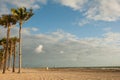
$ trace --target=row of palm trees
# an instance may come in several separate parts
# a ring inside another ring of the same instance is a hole
[[[11,63],[12,55],[13,57],[13,63],[12,72],[15,72],[15,68],[16,56],[16,50],[17,44],[19,41],[20,40],[16,37],[13,37],[9,38],[8,52],[7,56],[8,55],[7,61],[8,61],[7,69],[9,70]],[[2,38],[0,41],[0,45],[4,48],[0,49],[0,68],[4,67],[3,66],[3,63],[5,59],[4,58],[4,54],[6,46],[6,38]]]
[[[3,63],[3,73],[5,73],[7,65],[6,66],[7,62],[7,59],[8,61],[10,56],[8,56],[8,54],[10,50],[9,51],[11,39],[10,38],[10,30],[12,27],[12,26],[17,24],[18,22],[19,24],[19,39],[18,37],[19,41],[19,64],[18,73],[22,72],[21,71],[22,56],[22,50],[21,46],[22,42],[21,37],[22,39],[21,31],[22,33],[22,26],[24,22],[28,20],[33,16],[33,12],[32,9],[27,10],[25,7],[21,7],[19,8],[15,9],[17,8],[12,8],[11,10],[11,14],[5,14],[0,17],[0,25],[3,26],[5,27],[3,28],[7,28],[7,32],[6,41],[5,47],[3,51],[4,51],[3,56],[4,56],[3,60],[4,58]]]

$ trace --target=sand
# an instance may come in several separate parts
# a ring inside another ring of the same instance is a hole
[[[16,73],[12,73],[11,71],[8,71],[4,74],[0,73],[0,80],[120,80],[120,71],[118,70],[119,71],[115,70],[107,70],[91,69],[72,69],[74,68],[69,69],[65,68],[67,69],[48,69],[50,70],[42,69],[22,69],[22,73],[20,74],[19,75],[16,71]]]

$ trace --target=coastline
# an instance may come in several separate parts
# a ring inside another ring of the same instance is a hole
[[[120,80],[120,68],[119,70],[113,69],[87,69],[83,68],[85,69],[81,68],[47,68],[49,69],[43,68],[24,68],[23,70],[22,68],[22,73],[18,74],[17,71],[17,69],[15,73],[13,73],[10,71],[8,71],[4,74],[0,73],[0,79],[3,80]]]

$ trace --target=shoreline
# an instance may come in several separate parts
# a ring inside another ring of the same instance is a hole
[[[4,74],[0,73],[0,79],[3,80],[120,80],[120,69],[118,70],[113,69],[115,70],[108,69],[110,70],[105,69],[101,70],[103,69],[87,69],[83,68],[85,69],[79,68],[80,69],[76,68],[47,68],[49,69],[43,68],[23,68],[22,70],[22,74],[21,72],[20,74],[16,72],[18,71],[17,68],[15,73],[13,73],[10,71],[6,71],[6,73]]]

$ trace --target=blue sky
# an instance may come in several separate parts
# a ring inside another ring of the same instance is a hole
[[[24,6],[28,8],[28,9],[32,7],[34,11],[34,16],[28,21],[23,25],[23,33],[22,31],[23,37],[23,65],[24,67],[28,66],[31,67],[50,66],[69,67],[74,66],[72,67],[87,66],[120,66],[120,62],[119,64],[120,58],[120,26],[120,0],[16,0],[11,0],[13,1],[6,0],[2,1],[2,0],[0,2],[0,15],[8,13],[10,13],[10,8],[14,8]],[[18,24],[16,27],[11,29],[11,35],[14,36],[18,36]],[[5,36],[4,31],[6,31],[7,30],[1,27],[0,30],[0,38],[4,37]]]
[[[31,21],[30,24],[25,23],[27,24],[24,26],[35,26],[40,29],[42,33],[52,32],[57,30],[60,29],[78,36],[79,37],[89,37],[90,35],[90,37],[94,36],[92,37],[100,36],[106,32],[105,29],[108,28],[108,29],[110,28],[115,32],[119,32],[119,24],[120,26],[119,20],[111,21],[97,20],[86,18],[86,16],[84,16],[84,12],[79,12],[81,11],[77,10],[76,11],[67,6],[63,6],[60,4],[50,1],[49,1],[45,4],[47,5],[42,5],[41,8],[34,11],[35,14],[30,21]],[[80,35],[81,34],[83,35]]]

